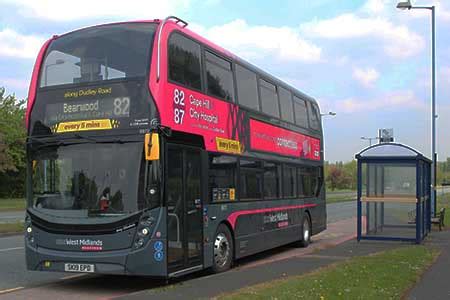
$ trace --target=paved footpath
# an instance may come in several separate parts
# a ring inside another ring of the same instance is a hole
[[[135,300],[142,299],[196,299],[213,298],[219,295],[252,285],[282,278],[288,276],[302,275],[333,263],[345,260],[355,256],[363,256],[385,250],[396,248],[403,245],[396,243],[380,243],[365,241],[358,244],[355,239],[351,239],[334,247],[328,248],[316,247],[313,243],[311,249],[298,250],[298,255],[291,256],[290,258],[283,258],[284,254],[278,254],[274,256],[276,259],[270,263],[262,264],[256,261],[252,263],[241,266],[224,273],[185,280],[181,281],[166,289],[154,289],[141,291],[118,298]]]
[[[408,298],[412,300],[431,299],[435,300],[446,299],[446,300],[450,299],[450,231],[445,231],[439,232],[433,231],[426,240],[425,244],[436,247],[441,248],[441,254],[435,263],[423,276],[417,285],[411,290]]]

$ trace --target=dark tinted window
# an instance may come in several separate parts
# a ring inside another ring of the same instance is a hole
[[[80,30],[62,36],[51,42],[46,54],[41,70],[40,87],[101,81],[120,78],[125,78],[146,76],[149,70],[150,51],[153,40],[156,25],[148,23],[131,23],[127,24],[117,24],[93,27]]]
[[[280,167],[278,164],[266,162],[264,164],[264,198],[267,199],[276,199],[280,197]]]
[[[241,65],[236,65],[236,79],[238,98],[239,103],[242,105],[255,110],[259,110],[258,94],[257,85],[257,78],[255,73],[246,69],[246,68],[239,66]]]
[[[234,93],[233,78],[231,68],[231,63],[209,52],[206,52],[206,61],[207,83],[207,90],[210,95],[230,101],[234,100],[233,99]]]
[[[294,104],[295,122],[296,124],[303,127],[308,128],[308,117],[306,105],[305,101],[295,96],[294,97]]]
[[[322,183],[322,175],[321,168],[317,167],[299,167],[297,171],[299,190],[299,197],[313,197],[319,194]]]
[[[200,55],[201,52],[200,45],[193,41],[179,34],[172,34],[169,41],[169,79],[191,88],[197,89],[201,89],[201,78]]]
[[[283,193],[284,197],[288,198],[292,198],[297,196],[296,189],[297,191],[297,183],[296,168],[291,166],[284,165],[283,170]]]
[[[321,126],[320,125],[320,113],[318,108],[315,104],[309,103],[308,104],[308,109],[309,113],[310,123],[311,128],[316,130],[320,130]]]
[[[292,99],[290,91],[287,90],[281,87],[279,87],[279,94],[281,113],[281,118],[286,121],[294,123],[294,115],[293,110]]]
[[[240,162],[240,198],[244,200],[258,200],[262,198],[262,188],[263,172],[262,163],[258,161],[249,160],[241,159]]]
[[[272,84],[266,81],[261,79],[260,82],[260,92],[262,111],[265,113],[274,117],[278,117],[279,119],[279,110],[277,94],[275,85]]]
[[[237,159],[235,157],[224,155],[211,154],[209,157],[209,187],[210,199],[213,201],[232,201],[236,199],[235,193],[236,189]]]

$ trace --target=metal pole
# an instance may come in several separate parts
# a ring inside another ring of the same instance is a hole
[[[431,174],[432,176],[432,189],[431,198],[433,205],[433,215],[436,216],[437,207],[436,194],[436,168],[437,164],[436,143],[436,49],[435,45],[436,43],[436,39],[435,32],[436,34],[435,25],[435,6],[431,6],[432,16],[432,76],[432,99],[431,103],[432,125],[432,170]]]

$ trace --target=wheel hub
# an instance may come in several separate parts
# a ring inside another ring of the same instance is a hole
[[[219,233],[216,238],[214,244],[214,256],[215,262],[218,267],[222,267],[227,263],[230,253],[230,251],[229,242],[227,238],[223,233]]]
[[[306,219],[303,225],[303,237],[304,241],[309,241],[310,237],[310,234],[309,223]]]

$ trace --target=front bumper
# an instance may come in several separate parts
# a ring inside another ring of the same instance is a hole
[[[155,240],[151,240],[141,248],[136,250],[130,248],[118,250],[93,252],[71,251],[56,250],[33,246],[25,239],[26,264],[28,270],[39,271],[65,272],[64,263],[74,263],[93,264],[95,267],[95,274],[139,275],[146,276],[163,277],[167,277],[166,251],[155,246],[156,241],[160,245],[166,245],[166,241],[161,239]],[[155,254],[157,250],[154,248],[158,248],[158,255]]]

